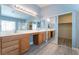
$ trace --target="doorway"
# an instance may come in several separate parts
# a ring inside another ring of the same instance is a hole
[[[72,13],[67,13],[69,14],[60,15],[58,18],[58,44],[60,45],[64,45],[70,47],[72,47]]]

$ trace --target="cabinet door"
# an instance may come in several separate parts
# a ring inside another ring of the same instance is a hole
[[[43,35],[43,41],[47,40],[46,39],[46,33],[44,31],[42,37]]]
[[[41,32],[39,33],[38,44],[41,44],[43,41],[43,33]]]
[[[48,39],[52,38],[51,37],[51,32],[49,30],[48,35]]]
[[[25,34],[27,35],[22,35],[22,38],[20,40],[20,48],[21,50],[20,49],[21,53],[24,53],[25,52],[29,49],[30,45],[29,38],[29,34]]]

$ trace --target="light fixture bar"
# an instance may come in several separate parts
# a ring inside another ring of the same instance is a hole
[[[37,16],[37,13],[30,9],[22,6],[20,5],[15,5],[15,9],[18,11],[25,13],[26,13],[33,16]]]

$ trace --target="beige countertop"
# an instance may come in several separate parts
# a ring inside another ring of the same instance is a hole
[[[0,37],[8,36],[17,35],[30,33],[42,32],[49,31],[54,31],[56,29],[42,29],[40,30],[33,30],[21,31],[17,31],[16,33],[12,32],[0,33]]]

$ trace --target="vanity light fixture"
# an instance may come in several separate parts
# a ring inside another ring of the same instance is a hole
[[[20,5],[16,5],[14,6],[16,10],[22,12],[33,16],[37,16],[37,13],[30,9],[26,7],[24,7]]]

